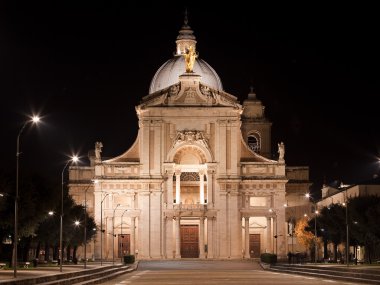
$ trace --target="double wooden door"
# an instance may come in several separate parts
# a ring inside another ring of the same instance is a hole
[[[249,245],[250,257],[253,258],[260,258],[260,234],[250,234],[249,237]]]
[[[199,258],[199,234],[198,225],[182,225],[181,228],[181,257],[184,258]]]
[[[120,258],[125,255],[134,254],[130,252],[130,234],[119,234],[118,237],[118,257]]]

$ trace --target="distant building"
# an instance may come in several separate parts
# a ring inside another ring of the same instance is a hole
[[[359,184],[347,185],[341,184],[339,188],[335,188],[330,186],[324,185],[322,189],[322,199],[318,203],[318,207],[326,207],[332,204],[344,204],[348,198],[373,195],[380,195],[380,179],[375,179],[371,180]]]
[[[309,167],[285,167],[285,144],[279,144],[279,160],[271,160],[271,124],[265,116],[263,103],[257,98],[253,88],[241,106],[235,96],[225,92],[219,77],[213,68],[203,60],[196,56],[193,66],[184,60],[189,50],[196,50],[196,39],[186,20],[177,38],[175,55],[160,67],[151,81],[149,92],[136,107],[139,129],[135,143],[124,153],[114,158],[103,160],[100,154],[102,149],[90,152],[91,166],[70,168],[69,192],[78,204],[85,204],[85,189],[87,207],[98,225],[98,235],[94,243],[87,246],[87,256],[109,259],[127,254],[137,254],[140,259],[204,258],[225,259],[258,258],[263,252],[274,252],[284,259],[294,241],[288,234],[288,220],[291,215],[302,213],[296,208],[307,202],[302,196],[309,191]],[[99,183],[89,186],[94,178]],[[125,130],[119,130],[114,134],[128,130],[127,124]]]
[[[374,179],[351,185],[346,185],[342,183],[338,188],[332,187],[327,185],[323,185],[322,192],[322,199],[317,203],[317,207],[320,209],[324,207],[328,207],[333,204],[340,204],[345,206],[348,199],[358,197],[369,196],[371,195],[380,196],[380,181],[379,177]],[[349,252],[353,254],[359,260],[364,260],[365,248],[360,246],[356,247],[356,252],[354,252],[354,247],[351,246]],[[345,246],[341,245],[340,250],[344,253],[344,247]],[[333,251],[331,247],[328,248],[331,252]],[[377,249],[377,255],[380,254]]]

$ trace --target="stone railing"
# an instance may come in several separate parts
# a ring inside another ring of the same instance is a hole
[[[173,207],[174,210],[207,210],[207,204],[185,204],[179,203],[181,204],[174,204]]]

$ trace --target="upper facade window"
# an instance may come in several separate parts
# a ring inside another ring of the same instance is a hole
[[[261,146],[260,142],[260,138],[259,134],[255,133],[253,134],[249,134],[248,137],[248,145],[250,149],[257,153],[260,153]]]

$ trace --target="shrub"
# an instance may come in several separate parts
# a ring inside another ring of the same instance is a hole
[[[130,264],[135,262],[135,256],[133,255],[125,255],[124,258],[124,263],[126,264]]]
[[[277,255],[269,253],[262,253],[260,257],[261,261],[262,262],[270,264],[275,264],[277,261]]]

